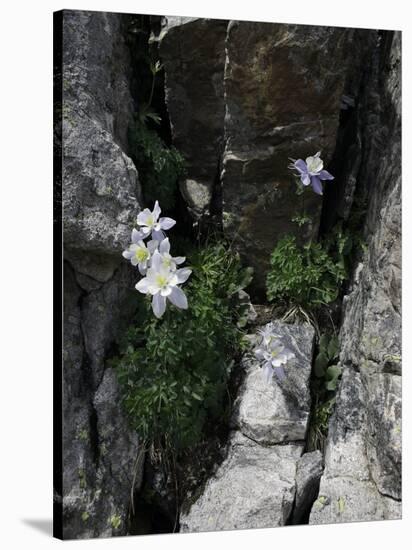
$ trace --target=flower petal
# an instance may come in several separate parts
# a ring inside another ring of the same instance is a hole
[[[306,163],[301,159],[297,159],[293,164],[293,165],[301,174],[305,173],[309,172],[308,171]]]
[[[301,175],[301,180],[303,184],[303,185],[308,186],[310,183],[310,177],[308,173],[306,173]]]
[[[145,263],[138,264],[138,269],[141,275],[145,276],[147,272],[147,262],[143,262]]]
[[[186,258],[187,257],[174,257],[173,259],[175,263],[175,264],[179,265],[185,262]]]
[[[143,232],[139,231],[138,231],[134,228],[133,228],[131,237],[132,243],[137,244],[138,242],[144,238],[144,236]]]
[[[165,296],[165,297],[170,295],[172,291],[172,287],[170,286],[165,287],[167,288],[162,288],[160,292],[161,296]]]
[[[137,216],[137,223],[140,225],[146,225],[148,218],[152,215],[151,211],[147,208],[144,209],[144,210],[140,212]]]
[[[285,371],[283,367],[275,367],[273,370],[275,376],[277,377],[279,381],[283,381],[286,377]]]
[[[146,276],[145,278],[142,278],[135,286],[136,290],[137,290],[142,293],[147,294],[150,281],[149,281]]]
[[[122,254],[122,255],[125,259],[130,260],[133,256],[134,255],[132,251],[130,250],[125,250]]]
[[[189,277],[192,272],[192,270],[188,268],[184,268],[182,269],[178,269],[176,272],[177,279],[178,283],[184,283]]]
[[[161,209],[159,205],[159,203],[156,199],[153,211],[153,217],[156,222],[159,217],[161,212]]]
[[[168,297],[172,304],[181,309],[186,309],[188,308],[188,304],[186,296],[184,292],[178,287],[173,287],[171,294]]]
[[[320,194],[318,195],[323,195],[323,190],[321,180],[316,176],[312,176],[311,179],[312,187],[315,193]]]
[[[157,318],[161,318],[165,311],[166,307],[166,299],[165,297],[160,295],[160,293],[158,293],[153,296],[152,303],[152,307],[154,314]]]
[[[162,265],[162,257],[158,250],[155,250],[152,257],[151,266],[154,271],[159,271]]]
[[[159,222],[160,222],[161,229],[166,230],[170,229],[172,227],[176,224],[176,221],[171,218],[165,217],[161,218],[160,218]]]
[[[152,240],[147,243],[147,248],[152,256],[155,250],[157,250],[159,243],[157,240]]]
[[[164,239],[165,239],[165,233],[164,235],[163,231],[160,230],[158,231],[153,231],[152,234],[152,238],[157,241],[160,242]]]
[[[170,242],[168,238],[166,238],[162,240],[159,245],[159,252],[162,254],[171,252],[170,251]]]
[[[318,177],[322,180],[332,180],[335,178],[329,172],[325,170],[321,170],[318,175]]]

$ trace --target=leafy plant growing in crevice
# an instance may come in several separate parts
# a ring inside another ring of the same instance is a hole
[[[250,270],[242,268],[239,257],[228,249],[224,243],[214,243],[192,253],[189,262],[193,272],[185,290],[190,306],[186,311],[178,311],[172,306],[167,309],[162,319],[151,316],[150,301],[144,300],[135,323],[127,332],[121,343],[119,357],[111,362],[117,371],[123,397],[123,403],[132,426],[147,442],[161,449],[169,447],[177,452],[200,441],[206,423],[220,418],[224,413],[224,399],[229,375],[241,345],[242,332],[237,325],[242,317],[243,307],[238,298],[239,291],[250,282],[251,275]]]
[[[330,415],[332,414],[335,402],[335,397],[342,371],[338,363],[339,357],[339,341],[337,336],[324,333],[320,338],[317,355],[316,355],[313,367],[314,376],[311,389],[313,401],[310,426],[307,442],[308,450],[318,449],[324,452],[324,445],[327,435]]]

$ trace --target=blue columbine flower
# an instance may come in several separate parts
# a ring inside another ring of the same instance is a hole
[[[320,156],[320,152],[318,152],[313,156],[307,157],[306,162],[301,159],[295,160],[291,158],[292,162],[289,166],[289,168],[298,172],[303,185],[307,186],[311,184],[314,192],[322,196],[323,194],[322,180],[332,180],[335,178],[329,172],[323,169],[323,162]]]

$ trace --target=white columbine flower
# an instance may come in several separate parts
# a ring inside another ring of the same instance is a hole
[[[170,253],[170,242],[167,237],[160,242],[158,250],[162,257],[162,266],[172,271],[176,271],[178,265],[182,264],[186,258],[184,257],[172,257]]]
[[[186,296],[178,285],[185,282],[191,274],[191,270],[187,268],[179,269],[174,271],[164,266],[162,256],[158,250],[155,250],[152,257],[151,265],[147,271],[146,277],[141,280],[134,286],[139,292],[152,295],[152,308],[156,317],[161,318],[165,311],[166,307],[166,298],[179,309],[188,309],[188,304]]]
[[[134,229],[132,230],[132,244],[122,253],[123,257],[130,261],[133,266],[137,266],[141,274],[145,275],[150,262],[151,256],[157,247],[158,243],[157,241],[151,241],[146,245],[142,238],[144,238],[142,234]]]
[[[286,377],[284,368],[289,360],[293,359],[295,355],[293,352],[283,345],[278,335],[277,335],[272,332],[272,327],[270,324],[260,331],[262,338],[260,346],[254,352],[255,356],[262,362],[263,374],[266,382],[270,382],[274,374],[279,380],[283,380]]]
[[[147,207],[137,215],[137,222],[143,235],[147,237],[151,234],[153,239],[157,240],[159,242],[165,238],[164,231],[169,229],[175,225],[176,221],[171,218],[165,217],[159,218],[161,211],[158,201],[156,200],[153,211],[150,211]]]

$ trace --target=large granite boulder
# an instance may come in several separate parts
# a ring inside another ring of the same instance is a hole
[[[114,14],[71,11],[63,11],[63,24],[62,187],[64,257],[63,454],[63,494],[56,497],[63,502],[63,538],[85,538],[126,534],[131,488],[139,445],[137,434],[130,431],[121,408],[119,390],[114,374],[106,365],[106,359],[119,333],[131,315],[131,290],[136,277],[121,256],[121,251],[129,241],[131,228],[140,204],[140,187],[136,168],[127,154],[127,128],[134,111],[134,103],[130,91],[130,57],[124,38],[124,17]],[[140,472],[135,472],[138,487]]]
[[[381,41],[377,60],[360,107],[369,110],[367,122],[361,129],[365,148],[363,162],[359,172],[362,178],[358,183],[362,192],[368,197],[365,236],[368,245],[361,262],[356,267],[351,287],[344,301],[344,312],[340,338],[342,347],[340,359],[344,369],[336,404],[336,409],[330,424],[325,461],[325,471],[320,484],[320,497],[313,507],[310,519],[310,523],[325,523],[399,518],[401,514],[401,258],[401,216],[400,47],[400,33],[390,33]],[[373,94],[373,102],[368,94]],[[371,105],[375,106],[371,115]]]
[[[313,469],[298,468],[304,449],[304,441],[310,405],[309,384],[314,335],[314,329],[307,325],[297,326],[274,322],[275,329],[285,343],[296,354],[297,362],[288,366],[286,380],[282,382],[274,380],[268,384],[263,380],[261,367],[250,357],[244,357],[245,375],[234,410],[232,422],[233,430],[228,444],[226,457],[209,480],[196,500],[185,502],[180,519],[181,531],[188,532],[271,527],[285,525],[292,516],[297,484],[296,473],[300,471],[299,480],[300,496],[307,490],[314,476]],[[256,336],[251,336],[250,341],[256,344]],[[299,502],[303,511],[303,495]],[[305,506],[313,504],[311,500]]]

